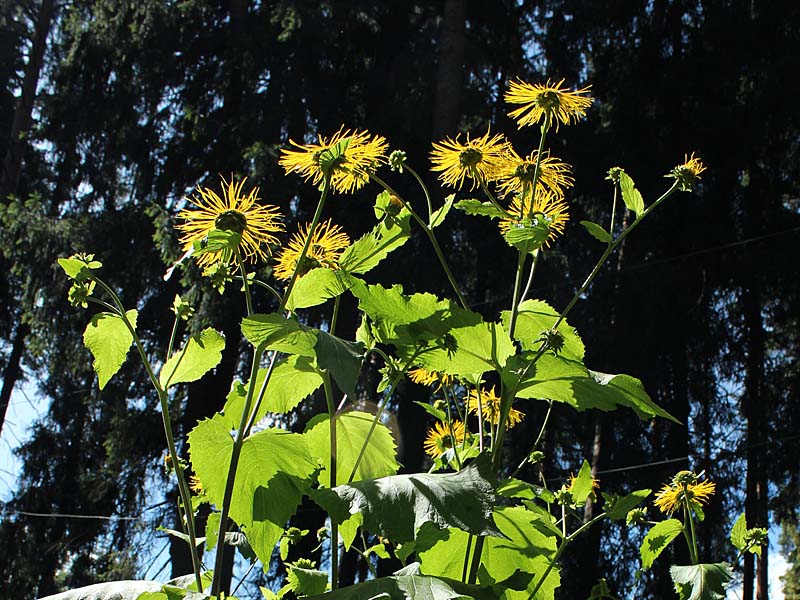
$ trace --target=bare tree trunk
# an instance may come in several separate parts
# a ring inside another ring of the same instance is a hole
[[[433,134],[434,139],[439,139],[457,128],[459,120],[460,100],[462,91],[465,48],[466,10],[466,0],[445,0],[444,7],[443,23],[438,62],[434,109]]]

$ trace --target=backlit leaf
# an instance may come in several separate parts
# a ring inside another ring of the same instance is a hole
[[[213,329],[208,328],[190,337],[184,350],[175,353],[163,366],[159,375],[160,384],[165,388],[178,383],[196,381],[217,365],[221,359],[221,354],[225,345],[225,339],[223,335]]]
[[[106,312],[102,312],[93,316],[86,328],[83,337],[84,342],[94,357],[93,367],[98,376],[99,388],[103,389],[112,376],[120,369],[126,357],[134,337],[120,316]],[[126,312],[126,316],[131,325],[135,330],[138,313],[134,308]]]
[[[643,569],[649,569],[655,560],[668,545],[679,535],[683,532],[683,523],[675,519],[668,519],[658,523],[650,529],[642,543],[640,550]]]

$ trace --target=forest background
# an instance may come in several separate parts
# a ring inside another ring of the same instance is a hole
[[[722,552],[733,519],[745,509],[749,525],[781,527],[789,564],[784,597],[800,599],[800,494],[800,422],[798,350],[800,343],[800,109],[792,89],[800,72],[800,2],[751,0],[526,0],[409,2],[303,1],[1,1],[0,9],[0,427],[14,389],[31,389],[44,411],[17,452],[22,465],[15,488],[0,505],[0,579],[5,597],[32,598],[103,580],[185,574],[192,569],[184,546],[154,529],[175,526],[174,491],[164,475],[160,417],[139,364],[129,360],[118,377],[99,393],[81,337],[84,316],[67,303],[68,282],[56,272],[55,259],[79,251],[95,252],[124,298],[141,299],[139,323],[145,337],[164,347],[170,333],[160,322],[182,285],[200,315],[225,314],[222,330],[236,340],[243,306],[218,293],[191,268],[180,272],[164,286],[161,276],[180,255],[172,225],[184,198],[196,185],[216,186],[220,175],[245,176],[288,215],[287,230],[309,218],[314,192],[280,173],[276,157],[289,138],[300,140],[346,126],[370,129],[406,151],[418,172],[425,169],[431,142],[464,131],[504,130],[514,142],[517,129],[506,115],[501,96],[512,78],[590,86],[595,103],[584,122],[562,131],[552,152],[575,167],[567,235],[545,253],[533,296],[563,307],[594,260],[592,240],[577,224],[579,220],[608,221],[608,168],[622,165],[649,198],[664,186],[659,176],[695,150],[707,166],[700,187],[684,201],[670,203],[625,244],[571,316],[598,368],[630,373],[683,425],[591,412],[567,413],[547,432],[545,473],[559,482],[586,457],[607,489],[657,488],[680,468],[703,470],[718,486],[700,533],[702,548]],[[639,533],[607,522],[564,558],[560,598],[585,598],[601,576],[619,597],[670,598],[669,557],[637,581]],[[498,246],[472,222],[453,214],[441,239],[473,310],[494,315],[509,303],[513,266],[498,259]],[[182,433],[220,408],[233,378],[241,374],[241,348],[228,347],[215,373],[183,391],[178,422]],[[393,406],[403,465],[411,472],[424,467],[425,412],[413,403],[429,391],[406,382]],[[423,239],[412,237],[413,260],[392,261],[388,270],[409,291],[448,292]],[[743,599],[766,598],[770,552],[743,563]],[[351,238],[368,230],[374,191],[336,209]],[[245,597],[282,576],[253,573],[238,595]],[[323,515],[309,506],[300,525],[315,531]],[[361,379],[363,400],[373,399],[377,373]],[[342,565],[342,582],[365,576],[355,562]],[[524,424],[514,431],[514,440],[535,435]]]

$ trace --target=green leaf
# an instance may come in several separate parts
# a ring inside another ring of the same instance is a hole
[[[604,509],[610,519],[615,520],[625,519],[629,512],[648,498],[652,491],[649,489],[642,489],[630,493],[623,497],[611,499],[610,503],[607,499]]]
[[[416,575],[402,575],[385,577],[346,587],[323,595],[313,596],[308,600],[465,600],[496,600],[499,596],[495,590],[481,588],[477,586],[465,584],[455,579],[440,578]]]
[[[318,364],[320,368],[330,372],[340,389],[352,399],[356,398],[355,388],[359,377],[364,356],[364,346],[359,342],[349,342],[323,331],[319,331],[315,348]]]
[[[140,598],[150,598],[144,594],[159,592],[164,584],[160,582],[139,580],[127,580],[96,584],[75,589],[42,598],[42,600],[85,600],[89,598],[93,600],[136,600]],[[165,596],[152,596],[161,598]]]
[[[488,457],[482,456],[457,473],[397,475],[340,486],[332,489],[318,489],[310,492],[312,499],[325,509],[334,521],[340,523],[353,514],[363,513],[363,526],[371,532],[388,538],[396,543],[411,542],[422,525],[429,522],[441,528],[455,527],[474,535],[500,535],[492,519],[492,507],[495,501],[494,488],[496,484]]]
[[[548,489],[514,478],[503,481],[496,491],[497,494],[508,498],[517,498],[531,500],[539,498],[546,502],[551,503],[555,500],[554,494]]]
[[[353,284],[354,278],[344,271],[320,267],[311,270],[296,280],[286,304],[287,309],[294,312],[298,309],[316,306],[331,298],[337,297],[349,289]]]
[[[547,241],[550,231],[549,224],[546,219],[538,218],[531,219],[527,217],[512,223],[503,235],[506,242],[511,246],[526,254],[531,253],[540,248]]]
[[[212,552],[216,547],[220,527],[221,513],[216,511],[209,513],[206,524],[206,531],[205,550],[208,552]]]
[[[368,272],[376,266],[393,251],[402,246],[408,241],[410,234],[410,212],[404,206],[397,215],[393,216],[388,215],[377,225],[372,230],[345,249],[339,259],[339,266],[350,274],[362,274]]]
[[[313,357],[315,356],[314,348],[317,343],[317,331],[301,324],[293,317],[288,318],[276,313],[257,314],[244,318],[242,322],[242,333],[249,342],[255,346],[290,354],[296,354]]]
[[[623,200],[627,208],[634,212],[637,217],[641,215],[645,208],[643,198],[641,194],[636,188],[632,179],[624,171],[620,170],[620,179],[619,181],[622,194]]]
[[[102,267],[102,262],[92,260],[93,255],[74,255],[68,258],[60,258],[56,261],[69,278],[79,282],[86,278],[90,271]]]
[[[230,517],[243,529],[253,549],[263,564],[269,565],[273,549],[282,534],[285,524],[295,511],[303,495],[312,484],[317,466],[309,454],[303,436],[278,429],[267,429],[247,437],[243,443],[230,506]],[[192,466],[210,500],[219,508],[222,504],[233,445],[233,440],[228,428],[220,418],[202,420],[189,434],[189,450]]]
[[[668,519],[658,523],[652,527],[644,539],[640,548],[643,569],[649,569],[655,560],[668,545],[679,535],[683,532],[683,525],[680,520],[672,519]]]
[[[259,422],[268,412],[277,413],[285,413],[290,411],[322,385],[323,380],[310,357],[295,355],[276,363],[264,394],[264,398],[254,418],[254,422]],[[236,380],[228,395],[222,414],[218,416],[230,429],[238,428],[246,400],[247,386]],[[263,384],[267,369],[260,368],[254,386],[254,401]]]
[[[585,503],[592,490],[592,485],[593,479],[591,473],[591,467],[588,462],[589,461],[584,460],[578,475],[572,483],[570,490],[574,503],[579,505]]]
[[[626,375],[610,375],[588,370],[580,362],[549,354],[543,354],[534,365],[527,367],[531,359],[532,353],[510,358],[501,375],[506,384],[516,390],[516,398],[548,399],[568,404],[579,410],[596,409],[607,411],[615,410],[619,406],[629,407],[642,419],[658,416],[677,422],[671,415],[662,409],[652,401],[639,380]]]
[[[510,217],[510,213],[498,209],[495,205],[490,202],[482,202],[476,199],[466,199],[460,201],[455,204],[456,208],[470,215],[477,216],[486,216],[493,218],[505,219]]]
[[[431,215],[429,226],[432,229],[442,224],[453,205],[455,197],[455,194],[451,194],[445,198],[444,204]]]
[[[612,240],[611,234],[608,232],[600,225],[590,221],[584,220],[579,223],[586,229],[589,234],[602,243],[610,243]]]
[[[102,312],[93,316],[86,328],[83,337],[84,342],[94,357],[93,367],[98,376],[101,391],[113,375],[119,371],[126,357],[133,340],[133,336],[121,317],[107,312]],[[126,312],[126,316],[131,325],[135,330],[138,313],[134,308]]]
[[[734,578],[731,567],[727,562],[711,564],[701,564],[685,566],[670,566],[670,575],[675,585],[675,589],[681,600],[724,600],[726,596],[725,585]]]
[[[538,350],[541,344],[539,340],[543,332],[550,330],[559,319],[560,313],[542,300],[527,300],[520,304],[515,327],[514,338],[521,342],[523,349],[534,351]],[[564,337],[564,344],[559,356],[582,362],[584,357],[585,349],[584,344],[574,328],[568,324],[566,320],[562,320],[557,330]],[[502,316],[502,321],[505,327],[509,328],[510,311],[503,311]]]
[[[542,532],[536,523],[539,516],[522,507],[505,507],[494,510],[494,520],[503,537],[485,537],[480,567],[478,571],[478,583],[485,587],[511,580],[518,572],[532,574],[523,590],[507,590],[502,597],[514,600],[523,600],[527,599],[541,576],[545,573],[556,551],[556,538]],[[425,574],[443,577],[460,578],[463,570],[464,552],[468,538],[467,533],[457,529],[449,529],[440,533],[438,540],[431,539],[432,544],[428,549],[420,548],[421,541],[417,544],[422,570]],[[554,591],[560,584],[558,569],[554,567],[534,598],[538,600],[553,600]]]
[[[747,530],[746,517],[745,513],[742,513],[735,522],[730,533],[730,540],[736,549],[742,551],[746,547],[747,543],[746,537]]]
[[[241,240],[241,233],[230,230],[224,230],[212,229],[204,239],[193,242],[194,256],[199,256],[208,253],[215,253],[227,250],[232,252],[238,247]]]
[[[322,594],[326,591],[328,584],[328,574],[322,571],[287,565],[287,578],[289,589],[294,592],[299,596],[306,596]]]
[[[165,389],[173,385],[184,382],[192,382],[198,380],[220,362],[225,343],[225,339],[223,335],[213,329],[208,328],[190,337],[184,350],[176,353],[164,364],[159,375],[159,382]]]
[[[337,484],[348,480],[374,419],[373,415],[357,411],[336,414]],[[370,437],[364,454],[356,471],[354,481],[377,478],[396,473],[400,465],[395,461],[396,447],[394,439],[389,429],[379,421]],[[328,413],[318,415],[309,422],[304,435],[310,453],[326,471],[319,478],[320,486],[329,487],[330,459],[330,419]]]

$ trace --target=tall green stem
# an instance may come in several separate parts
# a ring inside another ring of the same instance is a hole
[[[390,186],[377,175],[370,174],[370,178],[399,200],[408,209],[411,216],[420,226],[429,240],[446,275],[450,284],[463,308],[470,309],[451,271],[432,229],[429,226],[416,212],[410,204],[406,201]]]
[[[421,187],[425,196],[426,202],[427,203],[429,222],[430,222],[433,214],[431,197],[427,187],[417,172],[406,164],[404,164],[403,167],[404,169],[408,170],[417,181]]]
[[[179,458],[175,444],[170,415],[167,391],[162,387],[150,363],[142,343],[133,326],[128,319],[123,305],[117,294],[104,282],[99,279],[94,279],[111,299],[120,317],[132,336],[136,347],[151,382],[159,397],[162,419],[168,450],[178,482],[179,493],[186,516],[185,522],[186,532],[189,538],[190,552],[196,584],[199,590],[203,590],[201,576],[202,570],[200,558],[197,551],[197,542],[192,507],[191,496]]]
[[[241,272],[244,293],[246,302],[247,316],[251,316],[253,312],[252,298],[245,265],[238,246],[235,249],[235,257]]]
[[[525,261],[527,254],[521,251],[520,250],[515,278],[512,301],[510,321],[509,322],[509,335],[513,340],[516,322],[519,310],[519,299],[521,291],[522,281]]]
[[[330,470],[329,487],[334,488],[337,484],[337,451],[336,428],[336,415],[330,379],[330,374],[326,372],[323,377],[324,387],[329,415],[330,441]],[[338,590],[338,525],[331,516],[330,554],[331,552],[331,586],[332,590]]]

